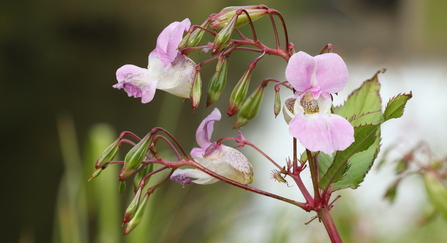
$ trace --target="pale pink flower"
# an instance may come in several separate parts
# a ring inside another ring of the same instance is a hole
[[[218,122],[221,118],[221,113],[216,107],[212,113],[201,122],[196,132],[196,140],[200,148],[192,148],[191,155],[195,161],[210,170],[231,180],[244,184],[250,184],[253,180],[253,174],[252,167],[247,158],[239,151],[235,149],[215,142],[211,142],[210,138],[213,132],[214,122]],[[219,180],[197,169],[178,169],[171,175],[171,179],[182,184],[188,184],[192,182],[199,184],[210,184],[218,181]]]
[[[321,54],[313,57],[304,52],[299,52],[292,55],[287,66],[285,74],[288,81],[295,89],[295,94],[287,98],[284,105],[284,115],[286,120],[289,124],[289,133],[294,137],[298,139],[303,146],[311,151],[321,151],[329,155],[338,150],[344,150],[354,142],[354,130],[352,125],[344,118],[335,114],[331,114],[332,100],[331,94],[340,92],[344,87],[348,78],[348,70],[346,65],[339,55],[332,53]]]
[[[158,37],[156,47],[148,56],[148,68],[141,68],[134,65],[127,64],[119,68],[116,73],[117,82],[113,87],[119,89],[124,89],[130,97],[141,97],[141,103],[149,103],[154,97],[156,89],[160,89],[180,97],[189,98],[193,82],[194,82],[195,68],[196,64],[190,59],[181,53],[178,49],[180,43],[184,32],[188,30],[191,24],[189,19],[186,19],[181,22],[173,22],[162,31]]]

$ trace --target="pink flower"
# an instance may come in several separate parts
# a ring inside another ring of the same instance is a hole
[[[331,94],[340,92],[344,87],[348,78],[348,70],[346,65],[339,55],[332,53],[321,54],[313,57],[304,52],[298,52],[291,57],[287,66],[285,74],[288,81],[294,88],[296,92],[285,100],[284,109],[284,115],[286,120],[289,124],[289,133],[300,141],[303,146],[311,151],[321,151],[329,155],[338,150],[344,150],[354,142],[354,130],[351,124],[344,118],[335,114],[331,114],[332,98]]]
[[[236,149],[209,141],[213,131],[214,122],[221,120],[221,113],[216,107],[212,113],[201,122],[196,132],[196,139],[200,148],[192,148],[191,155],[195,161],[210,170],[234,181],[244,184],[250,184],[253,180],[253,175],[252,166],[244,155]],[[199,184],[209,184],[217,182],[219,180],[197,169],[178,169],[171,175],[171,179],[182,184],[188,184],[192,182]],[[191,178],[196,180],[191,181]]]
[[[154,97],[156,89],[160,89],[180,97],[186,98],[190,98],[190,93],[194,79],[196,64],[189,58],[181,54],[178,48],[183,36],[183,32],[188,30],[191,24],[188,18],[180,22],[173,22],[162,31],[158,37],[156,47],[148,56],[148,68],[141,68],[134,65],[127,64],[119,68],[116,73],[118,83],[112,86],[118,89],[124,89],[129,96],[137,97],[141,97],[141,103],[149,103]]]

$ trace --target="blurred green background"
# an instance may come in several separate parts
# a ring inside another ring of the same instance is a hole
[[[400,1],[396,0],[345,0],[333,1],[329,0],[235,1],[180,0],[152,1],[81,0],[77,1],[19,0],[0,2],[0,97],[2,154],[0,242],[125,242],[120,225],[125,203],[130,201],[128,195],[117,195],[116,171],[108,168],[98,179],[86,184],[97,156],[121,131],[128,130],[142,136],[156,126],[161,126],[173,132],[187,151],[195,146],[194,133],[197,125],[212,109],[200,109],[192,114],[189,103],[159,91],[150,104],[142,105],[139,99],[128,98],[124,92],[113,89],[116,68],[129,63],[146,67],[148,53],[154,49],[156,38],[161,30],[171,22],[190,18],[193,24],[200,24],[210,14],[230,5],[265,4],[280,11],[287,22],[291,40],[297,49],[315,55],[329,42],[348,62],[367,63],[368,78],[378,69],[401,62],[420,58],[443,60],[446,54],[447,32],[445,28],[447,5],[445,1],[427,0]],[[208,186],[189,186],[183,189],[177,184],[168,183],[152,195],[148,224],[139,226],[134,236],[126,236],[127,242],[229,242],[249,242],[228,231],[234,224],[271,208],[252,209],[248,205],[259,197],[221,183]],[[304,235],[314,232],[324,235],[324,230],[304,227],[302,220],[286,227],[283,222],[290,222],[286,214],[279,212],[267,224],[272,226],[271,238],[264,238],[262,242],[289,242],[288,237],[292,231]],[[254,78],[262,79],[267,76],[282,79],[285,63],[268,58],[255,71]],[[341,220],[345,220],[346,242],[385,242],[381,236],[370,236],[361,240],[358,232],[349,232],[356,216],[345,213]],[[236,81],[246,68],[251,57],[232,58],[230,78]],[[229,119],[218,125],[228,132],[234,120]],[[217,105],[223,112],[227,102],[221,98]],[[261,36],[269,37],[271,29],[262,27],[256,30],[267,30]],[[325,242],[327,238],[318,237],[314,240]],[[209,67],[208,79],[213,71],[213,67]],[[309,215],[293,208],[297,214]],[[206,85],[206,71],[202,77]],[[323,226],[313,222],[319,229]]]

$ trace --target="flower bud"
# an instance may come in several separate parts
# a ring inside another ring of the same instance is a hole
[[[192,89],[191,90],[190,98],[193,111],[194,110],[196,110],[199,105],[200,101],[201,93],[202,82],[200,72],[198,71],[196,71],[196,73]]]
[[[280,112],[281,108],[281,101],[279,89],[275,89],[275,93],[274,106],[274,110],[275,118],[277,117]]]
[[[218,62],[216,66],[216,71],[209,83],[208,91],[207,102],[206,106],[208,107],[209,106],[219,99],[220,95],[224,89],[226,84],[228,67],[228,57],[224,56],[220,56],[218,59]]]
[[[113,159],[117,152],[120,145],[121,139],[121,138],[116,139],[111,145],[108,146],[100,156],[97,161],[95,165],[95,169],[99,169],[100,168],[104,169],[108,164]]]
[[[238,15],[234,15],[227,25],[216,35],[214,40],[211,54],[214,55],[219,52],[226,48],[230,42],[233,31],[234,31],[236,22],[238,18]]]
[[[120,180],[123,180],[133,173],[141,164],[145,157],[149,147],[152,141],[152,137],[151,133],[149,133],[137,144],[126,154],[124,161],[124,165],[120,172],[119,177]]]
[[[239,128],[245,125],[253,118],[257,115],[260,109],[265,87],[261,85],[249,96],[242,106],[240,111],[238,113],[237,120],[233,128],[235,128],[233,129]]]
[[[219,29],[223,28],[230,22],[232,17],[236,14],[237,10],[242,9],[246,10],[252,21],[253,22],[259,19],[268,13],[268,8],[264,6],[262,7],[255,5],[249,6],[232,6],[222,9],[219,13],[211,15],[210,18],[211,23],[210,27],[214,29]],[[248,16],[244,12],[240,14],[236,24],[235,28],[239,28],[249,23]]]
[[[136,212],[140,201],[141,191],[142,193],[142,187],[139,187],[134,197],[129,205],[126,210],[124,216],[122,223],[122,225],[123,225],[127,223],[132,219]]]
[[[144,210],[148,200],[150,194],[148,193],[146,193],[141,201],[141,203],[139,203],[138,207],[134,215],[127,225],[124,232],[125,235],[129,234],[137,225],[141,223],[143,215],[144,215]]]
[[[249,67],[245,73],[243,75],[234,88],[230,96],[229,107],[229,108],[226,115],[231,116],[237,113],[240,109],[243,102],[244,101],[247,94],[253,68]]]

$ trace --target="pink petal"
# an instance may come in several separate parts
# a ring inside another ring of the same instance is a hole
[[[344,87],[348,79],[349,73],[346,65],[342,58],[338,54],[332,53],[325,53],[314,57],[316,65],[315,72],[315,80],[312,86],[319,86],[321,91],[324,91],[332,94],[340,92]]]
[[[193,158],[202,157],[206,150],[206,148],[193,148],[190,153],[190,154]]]
[[[142,89],[141,102],[143,103],[147,103],[153,100],[155,94],[158,81],[155,81],[151,83],[143,90]]]
[[[301,93],[312,87],[311,86],[312,76],[315,64],[314,58],[308,54],[304,52],[300,51],[300,52],[294,54],[289,60],[286,70],[285,75],[288,82],[292,84],[292,85],[298,93]]]
[[[176,58],[179,52],[178,47],[183,37],[183,33],[188,30],[191,24],[189,19],[186,19],[181,22],[174,22],[167,26],[160,34],[157,39],[156,49],[150,55],[156,55],[166,65],[167,62],[172,63]]]
[[[301,51],[294,54],[289,60],[286,70],[286,77],[298,93],[301,93],[313,87],[319,87],[320,91],[331,93],[337,93],[343,89],[348,79],[348,70],[346,65],[340,56],[334,53],[326,53],[313,57],[306,53]]]
[[[127,65],[124,65],[118,69],[117,68],[116,74],[116,78],[118,82],[122,82],[130,75],[141,74],[147,72],[147,69],[139,67],[134,65],[129,64],[125,64]]]
[[[214,122],[219,121],[220,121],[221,117],[221,115],[220,111],[216,108],[215,108],[212,113],[205,118],[201,123],[198,128],[196,132],[196,139],[197,143],[201,148],[205,150],[211,143],[210,140],[213,130]]]
[[[337,150],[343,150],[345,149],[354,142],[354,130],[351,124],[347,120],[340,116],[333,114],[328,115],[314,114],[315,119],[307,119],[302,113],[296,114],[289,124],[289,132],[292,136],[297,138],[303,146],[311,151],[321,151],[331,156],[333,152]]]
[[[148,70],[143,68],[138,67],[133,65],[124,65],[116,71],[116,77],[119,82],[112,87],[125,90],[129,97],[142,98],[141,101],[142,103],[146,103],[150,102],[153,98],[155,94],[156,88],[158,81],[152,78],[148,74]]]

